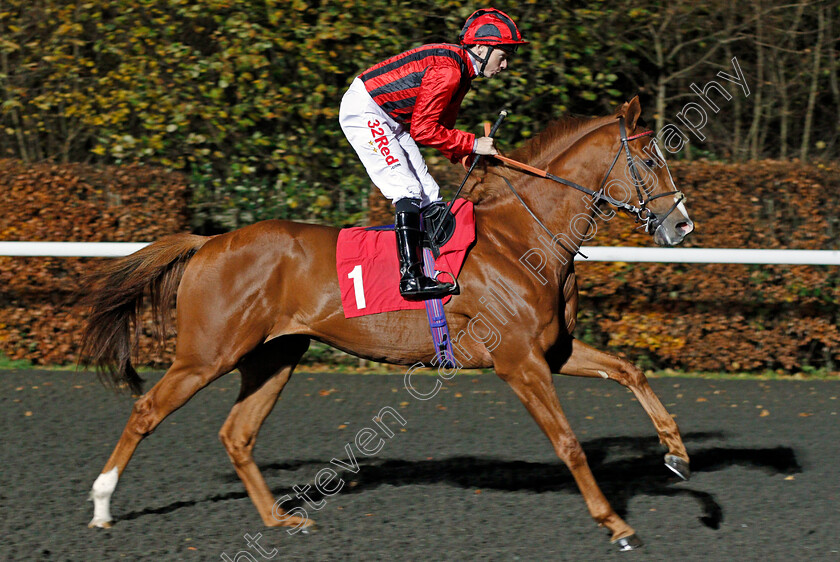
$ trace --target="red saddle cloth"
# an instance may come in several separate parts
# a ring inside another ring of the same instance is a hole
[[[394,230],[369,230],[365,227],[341,229],[337,242],[336,266],[345,317],[350,318],[383,312],[412,309],[425,309],[424,301],[408,301],[399,294],[400,274]],[[456,228],[452,237],[441,249],[441,253],[435,262],[435,269],[445,273],[438,279],[451,282],[459,273],[469,248],[475,239],[475,222],[472,202],[458,198],[452,208],[456,221]],[[451,295],[443,299],[444,304],[450,300]]]

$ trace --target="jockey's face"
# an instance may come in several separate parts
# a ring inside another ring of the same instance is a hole
[[[507,68],[508,53],[500,48],[494,48],[484,69],[483,75],[488,78],[494,76]],[[478,45],[476,48],[476,54],[481,57],[485,57],[489,47],[485,45]]]

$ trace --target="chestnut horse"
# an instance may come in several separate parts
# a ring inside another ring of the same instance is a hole
[[[312,339],[369,360],[404,365],[434,362],[424,310],[393,312],[346,319],[343,313],[335,265],[338,228],[271,219],[211,238],[188,234],[170,235],[93,273],[88,285],[92,310],[83,339],[81,364],[96,365],[106,382],[142,393],[142,381],[130,363],[136,343],[137,314],[145,293],[150,294],[157,325],[164,324],[177,292],[177,343],[174,363],[152,389],[137,399],[118,443],[93,486],[94,515],[90,527],[110,527],[110,497],[140,441],[202,388],[236,368],[241,372],[241,391],[218,435],[265,525],[308,527],[312,522],[282,511],[251,456],[257,434]],[[492,368],[515,392],[572,473],[595,521],[611,530],[613,543],[626,550],[641,544],[632,528],[617,515],[595,482],[582,449],[562,411],[551,373],[611,379],[630,389],[650,417],[666,452],[666,466],[686,479],[689,475],[687,454],[676,424],[637,367],[625,360],[593,348],[573,338],[578,298],[573,259],[578,246],[593,235],[598,222],[616,214],[604,201],[637,215],[660,245],[677,244],[694,228],[651,134],[635,127],[641,110],[636,97],[608,117],[561,119],[511,155],[549,173],[548,179],[496,162],[488,166],[482,179],[469,185],[465,197],[475,203],[476,239],[459,277],[462,293],[445,306],[460,368]],[[486,337],[488,322],[506,326],[501,340]],[[602,195],[591,196],[571,188],[585,186]],[[638,207],[626,202],[639,196]]]

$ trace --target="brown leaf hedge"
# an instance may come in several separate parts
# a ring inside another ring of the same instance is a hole
[[[602,347],[614,349],[649,367],[712,371],[800,370],[814,367],[835,370],[840,356],[840,332],[838,328],[839,266],[740,265],[732,264],[662,264],[591,262],[580,264],[577,269],[582,297],[579,316],[579,336]],[[763,161],[740,164],[726,164],[706,162],[676,163],[670,166],[677,185],[687,196],[687,209],[696,223],[695,232],[684,242],[685,247],[837,250],[840,233],[840,169],[835,165],[805,165],[791,162]],[[595,243],[602,245],[648,246],[653,243],[628,220],[617,217],[600,228]]]
[[[813,368],[836,369],[840,356],[839,312],[840,280],[837,266],[785,266],[577,262],[581,296],[577,336],[587,342],[625,356],[646,368],[728,372],[777,370],[796,372]],[[168,234],[190,229],[189,197],[186,176],[149,167],[133,166],[99,168],[80,164],[25,166],[15,160],[0,160],[0,240],[57,241],[151,241]],[[702,161],[671,164],[677,186],[688,196],[687,207],[697,227],[684,246],[718,248],[838,249],[840,238],[840,166],[769,161],[727,164]],[[74,364],[86,311],[78,302],[80,278],[104,258],[30,258],[0,257],[0,354],[38,364]],[[653,243],[625,216],[601,222],[593,245],[649,246]],[[149,316],[143,318],[139,354],[141,363],[160,367],[169,364],[175,345],[172,337],[163,351],[155,348]],[[369,199],[373,222],[389,221],[390,210],[377,194]]]
[[[99,168],[82,164],[50,164],[24,165],[17,160],[3,159],[0,163],[0,199],[3,209],[0,219],[0,241],[50,241],[131,242],[152,241],[166,234],[188,230],[189,225],[187,180],[184,175],[144,166],[107,167]],[[37,365],[74,363],[86,311],[78,302],[80,281],[85,272],[107,258],[0,257],[0,354],[12,359],[28,360]],[[168,362],[174,347],[171,340],[164,351],[156,350],[153,343],[149,316],[145,316],[139,356],[155,365]]]

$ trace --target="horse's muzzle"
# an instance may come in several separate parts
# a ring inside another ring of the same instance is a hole
[[[655,230],[653,234],[654,241],[657,245],[664,246],[672,246],[680,244],[688,234],[694,230],[694,223],[689,218],[675,214],[666,218]]]

